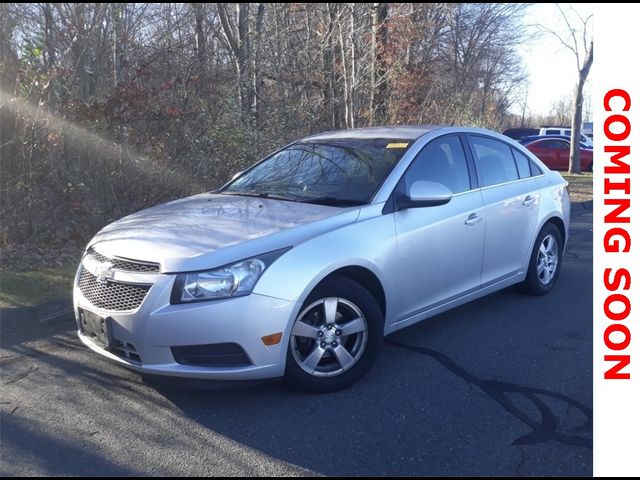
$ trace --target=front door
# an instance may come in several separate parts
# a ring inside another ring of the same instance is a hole
[[[449,188],[454,194],[450,202],[444,205],[430,207],[406,209],[394,212],[398,247],[398,259],[393,268],[393,275],[400,308],[398,320],[402,320],[475,289],[480,285],[485,231],[485,210],[481,194],[477,189],[473,189],[467,161],[461,138],[456,135],[448,135],[431,141],[416,157],[398,186],[406,191],[413,182],[423,180],[438,182]]]

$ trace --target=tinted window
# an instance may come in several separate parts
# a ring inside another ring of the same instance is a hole
[[[514,149],[512,149],[513,154],[516,162],[518,172],[520,178],[526,178],[531,176],[531,171],[529,163],[529,159],[524,155],[518,151]]]
[[[499,141],[485,137],[475,136],[470,136],[469,139],[475,154],[480,186],[488,186],[515,180],[519,178],[515,162],[509,146]]]
[[[240,176],[226,187],[223,193],[252,196],[285,196],[296,201],[337,205],[361,204],[368,202],[383,181],[410,144],[407,140],[400,141],[385,139],[370,140],[354,139],[301,142],[290,146],[276,153]]]
[[[537,146],[542,148],[559,149],[565,149],[569,148],[569,144],[568,143],[561,140],[545,140],[538,143]]]
[[[431,142],[420,151],[407,171],[405,177],[405,181],[407,186],[418,180],[423,180],[437,182],[447,186],[454,194],[471,189],[468,168],[461,140],[458,136],[448,136]]]
[[[560,130],[548,129],[547,131],[546,129],[546,134],[549,135],[558,135],[562,132]]]
[[[551,140],[544,140],[546,141],[541,141],[534,145],[540,148],[553,148],[552,146],[554,142]]]

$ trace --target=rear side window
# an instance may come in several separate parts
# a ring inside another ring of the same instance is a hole
[[[470,190],[470,178],[466,158],[460,137],[451,135],[433,140],[420,151],[405,174],[405,180],[407,187],[417,180],[423,180],[441,183],[450,189],[454,194]]]
[[[527,178],[531,176],[531,170],[529,160],[525,155],[514,149],[511,150],[513,154],[516,162],[517,169],[519,174],[519,178]]]
[[[505,143],[485,137],[472,135],[468,137],[476,158],[476,163],[480,185],[482,187],[503,183],[519,179],[518,172],[514,158],[511,152],[511,148]]]
[[[553,146],[554,142],[551,140],[543,140],[545,141],[541,141],[534,145],[540,148],[553,148]]]
[[[542,148],[557,149],[564,149],[568,148],[568,143],[563,141],[564,140],[545,140],[538,143],[537,146]]]
[[[560,135],[561,133],[561,131],[556,129],[548,129],[547,131],[546,129],[546,134],[549,135]]]

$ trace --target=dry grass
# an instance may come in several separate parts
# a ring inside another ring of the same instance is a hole
[[[4,270],[0,271],[0,307],[35,306],[52,299],[71,296],[74,276],[77,265],[70,264],[65,266],[26,271],[12,271]]]
[[[591,173],[572,174],[562,173],[562,175],[569,183],[569,187],[570,197],[572,202],[584,202],[593,200],[593,174]]]

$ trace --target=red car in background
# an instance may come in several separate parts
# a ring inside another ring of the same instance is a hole
[[[524,146],[532,152],[546,165],[551,169],[564,171],[568,170],[570,151],[570,141],[565,139],[557,138],[551,138],[549,139],[539,139],[524,144]],[[593,165],[593,153],[591,149],[581,147],[580,152],[581,170],[591,172]]]

